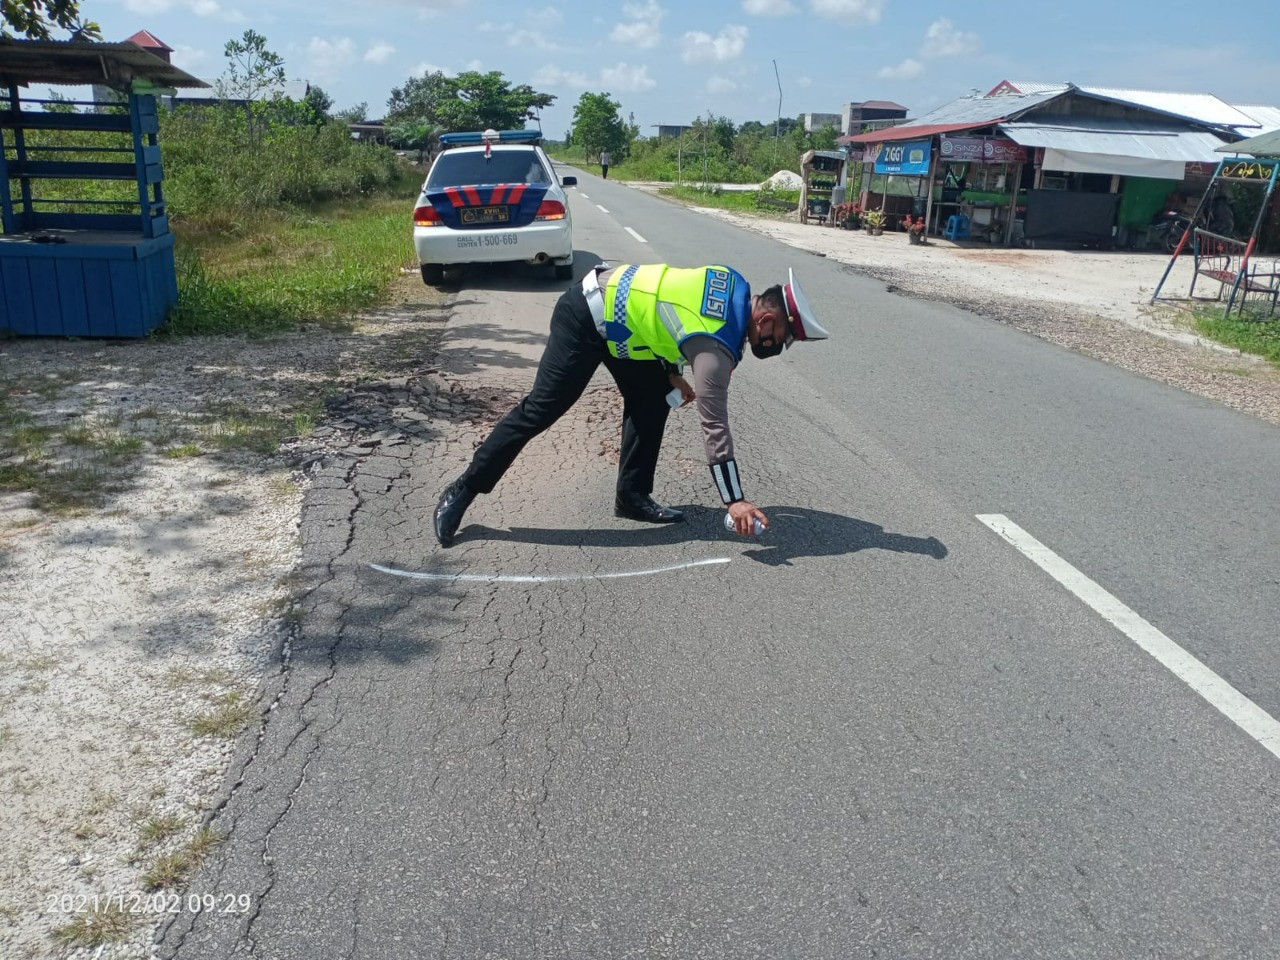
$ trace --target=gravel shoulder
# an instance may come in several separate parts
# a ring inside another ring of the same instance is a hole
[[[351,332],[320,331],[266,340],[233,339],[127,342],[31,340],[0,341],[0,375],[8,427],[35,441],[0,457],[0,469],[42,466],[36,495],[0,492],[0,876],[0,957],[149,957],[151,936],[183,878],[218,840],[207,832],[239,736],[264,710],[256,698],[265,678],[280,671],[295,621],[301,497],[309,476],[335,457],[359,458],[386,444],[432,439],[471,409],[459,380],[428,366],[445,321],[447,297],[424,287],[415,274],[402,279],[392,306],[359,318]]]
[[[298,604],[299,514],[308,479],[336,457],[356,462],[382,447],[453,439],[461,426],[488,423],[510,400],[497,384],[477,389],[465,370],[436,369],[431,358],[449,314],[449,297],[427,289],[413,273],[401,279],[393,305],[360,317],[351,332],[313,332],[268,340],[222,339],[172,342],[0,341],[0,415],[23,427],[29,446],[0,455],[0,469],[23,469],[36,456],[47,469],[38,497],[0,493],[0,848],[0,957],[18,959],[147,957],[166,902],[155,895],[174,888],[218,839],[204,831],[223,801],[236,745],[268,708],[257,695],[287,664]],[[1057,343],[1280,424],[1280,369],[1197,339],[1176,309],[1150,310],[1145,304],[1166,262],[1161,256],[990,248],[937,242],[914,248],[903,234],[878,236],[705,209],[710,215],[830,258],[905,295],[947,301]]]

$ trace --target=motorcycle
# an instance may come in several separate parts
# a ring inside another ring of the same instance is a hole
[[[1173,210],[1160,212],[1150,226],[1149,236],[1152,241],[1158,243],[1165,252],[1171,254],[1175,252],[1184,234],[1193,224],[1192,217]]]

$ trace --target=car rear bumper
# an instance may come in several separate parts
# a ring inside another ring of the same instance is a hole
[[[442,226],[414,227],[414,245],[420,262],[426,264],[452,264],[533,260],[539,257],[562,260],[571,257],[573,252],[571,227],[569,221],[551,221],[508,230],[493,228],[478,230],[457,230]]]

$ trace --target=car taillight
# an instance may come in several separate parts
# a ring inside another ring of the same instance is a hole
[[[432,205],[415,207],[414,216],[414,225],[426,227],[443,225],[440,215]]]
[[[552,200],[543,200],[540,205],[535,219],[540,221],[564,219],[566,214],[564,205],[558,201]]]

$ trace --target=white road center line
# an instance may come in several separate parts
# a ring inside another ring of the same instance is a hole
[[[413,579],[454,582],[454,581],[500,583],[541,583],[629,578],[654,575],[709,565],[731,563],[730,558],[712,558],[675,565],[645,570],[595,574],[525,575],[455,574],[407,571],[370,563],[371,568],[383,573]]]
[[[589,199],[588,195],[584,193],[579,192],[579,196],[584,199]]]
[[[599,210],[607,215],[610,211],[598,204],[596,204]]]
[[[626,231],[634,237],[638,241],[642,243],[647,243],[648,241],[639,234],[633,229],[629,227],[625,227]]]
[[[1231,686],[1221,677],[1095,582],[1054,553],[1003,515],[977,515],[979,520],[1008,542],[1133,641],[1272,754],[1280,759],[1280,723]]]

